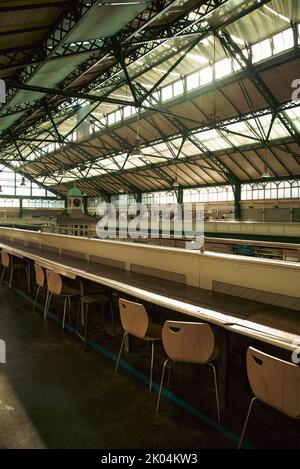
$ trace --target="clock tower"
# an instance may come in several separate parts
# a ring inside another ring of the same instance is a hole
[[[67,212],[70,216],[72,218],[76,218],[80,217],[84,213],[83,196],[81,190],[75,187],[71,188],[73,189],[70,189],[67,195]]]

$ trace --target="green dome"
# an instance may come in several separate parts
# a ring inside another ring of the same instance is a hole
[[[75,187],[74,187],[70,189],[67,195],[68,197],[81,196],[82,196],[82,194],[81,190]]]

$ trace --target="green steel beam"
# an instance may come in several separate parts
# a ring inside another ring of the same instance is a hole
[[[202,124],[196,128],[188,129],[181,127],[179,127],[179,132],[168,136],[168,140],[174,140],[182,137],[184,131],[186,138],[190,139],[200,132],[218,128],[222,129],[229,125],[239,122],[244,122],[254,117],[258,118],[270,114],[270,108],[264,108],[266,109],[261,109],[255,112],[241,114],[232,118],[222,120],[217,123],[210,123]],[[124,152],[124,148],[122,146],[120,150],[113,150],[107,153],[96,160],[93,160],[93,164],[109,157],[115,156]],[[164,136],[157,139],[141,144],[141,148],[145,148],[149,146],[154,146],[161,143],[165,143],[166,137]],[[283,110],[292,109],[299,105],[289,101],[290,102],[284,103],[279,108]],[[215,158],[218,152],[210,152],[201,147],[204,154],[209,155],[210,158]],[[270,144],[265,145],[273,147],[277,145],[278,147],[278,141]],[[254,145],[246,145],[242,148],[250,148],[255,147],[255,143]],[[25,167],[29,166],[35,163],[35,161],[29,163],[23,166]],[[76,162],[75,164],[66,169],[76,168]],[[256,146],[261,147],[262,143],[258,141]],[[174,159],[172,159],[170,164],[174,164]],[[178,122],[176,126],[180,126]],[[226,148],[225,152],[229,152]],[[181,158],[178,162],[182,161]],[[200,145],[200,142],[196,142]],[[68,150],[68,147],[64,148]],[[58,151],[55,153],[59,153],[59,149]]]
[[[297,129],[286,115],[277,110],[281,107],[279,102],[266,84],[263,79],[249,59],[244,54],[240,47],[232,39],[230,35],[227,32],[224,31],[216,33],[216,35],[224,49],[240,66],[247,74],[248,77],[252,82],[271,108],[273,115],[277,116],[280,121],[287,130],[293,139],[300,145],[300,134]],[[298,42],[294,45],[296,46]]]
[[[143,13],[138,16],[132,23],[132,25],[127,26],[117,37],[122,44],[126,42],[127,45],[134,40],[136,36],[142,34],[149,37],[149,33],[147,27],[162,14],[167,12],[168,9],[180,2],[167,0],[159,3],[153,2],[149,9],[148,16]],[[195,9],[191,7],[185,14],[184,18],[181,18],[175,22],[172,26],[175,31],[176,25],[180,29],[192,28],[194,25],[199,23],[200,19],[204,19],[207,14],[213,11],[221,6],[226,4],[229,0],[208,0],[198,7],[198,17],[197,21],[189,21],[189,12]],[[71,75],[60,85],[62,89],[78,79],[81,72],[85,73],[89,67],[91,67],[101,59],[98,58],[91,61],[87,61],[83,66],[78,66],[73,75]],[[154,39],[161,30],[161,32],[170,31],[170,25],[164,26],[160,30],[155,29],[152,33]],[[20,105],[16,110],[26,110],[32,108],[32,113],[37,107],[29,105]],[[103,46],[103,57],[111,53],[110,49],[111,47],[109,39],[107,51]],[[133,55],[132,63],[139,58],[136,52]],[[95,81],[93,86],[85,89],[87,90],[97,86],[97,82]],[[0,112],[0,116],[5,115],[6,109],[5,109]],[[110,76],[115,74],[115,72],[112,68],[109,74]],[[123,70],[119,65],[119,73]],[[101,82],[103,88],[103,79],[102,77]],[[14,129],[15,125],[10,128]],[[143,51],[141,55],[145,55]],[[120,85],[120,84],[117,85],[117,89]],[[261,0],[264,2],[267,0]],[[16,109],[14,106],[14,112]]]
[[[149,167],[144,167],[125,169],[118,171],[113,171],[109,173],[101,175],[101,183],[105,184],[105,180],[114,177],[119,174],[125,175],[128,174],[134,174],[139,175],[143,177],[143,172],[147,172],[147,170],[155,168],[156,171],[159,167],[162,171],[168,167],[174,165],[174,160],[170,160],[154,164],[153,167],[150,164]],[[203,153],[202,155],[196,155],[192,157],[181,158],[177,163],[178,165],[183,164],[191,164],[198,161],[203,161],[209,159],[211,155]],[[237,147],[237,151],[253,150],[254,146],[245,145],[241,147]],[[227,153],[227,149],[215,152],[216,157],[221,156]],[[245,179],[239,182],[244,183],[252,182],[252,179],[250,180]],[[94,176],[87,179],[88,180],[97,180],[98,176]],[[235,183],[232,181],[227,181],[224,185],[231,185]],[[272,146],[272,142],[268,142],[266,145],[268,148]],[[171,182],[168,188],[172,190],[172,186]],[[266,181],[267,179],[263,178],[258,180]],[[284,179],[291,179],[291,177],[289,176]],[[75,178],[72,182],[76,181]],[[195,187],[193,186],[186,186],[189,187]],[[216,185],[220,185],[217,182]],[[271,181],[273,178],[270,178]],[[174,179],[171,180],[174,182]]]

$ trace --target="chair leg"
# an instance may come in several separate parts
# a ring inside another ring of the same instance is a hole
[[[25,267],[25,271],[26,275],[27,283],[28,292],[30,292],[30,276],[28,268],[29,267]]]
[[[116,332],[114,318],[113,306],[111,301],[109,301],[110,311],[111,317],[112,329],[112,333],[113,337],[116,337]]]
[[[167,388],[171,387],[170,386],[170,378],[172,369],[173,361],[171,360],[169,365],[168,372],[167,384]]]
[[[166,367],[170,359],[166,359],[168,360],[165,360],[163,367],[161,379],[159,391],[157,402],[156,408],[156,412],[160,411],[159,410],[159,407],[160,403],[161,395],[164,379]]]
[[[6,267],[3,267],[1,278],[1,285],[2,283],[6,269]]]
[[[64,305],[63,318],[62,327],[64,330],[65,325],[66,309],[67,301],[67,297],[65,297],[64,301]]]
[[[47,290],[46,301],[45,300],[44,315],[44,320],[46,319],[48,311],[47,312],[48,305],[50,294],[49,290]]]
[[[119,364],[120,359],[122,352],[125,342],[125,340],[128,335],[127,331],[126,333],[125,331],[123,336],[121,345],[118,357],[115,369],[115,372],[117,372]]]
[[[85,311],[85,319],[84,317],[85,324],[84,341],[84,351],[86,348],[87,335],[88,325],[88,312],[89,306],[90,305],[86,304]]]
[[[247,414],[245,422],[242,433],[239,443],[238,448],[240,449],[242,445],[245,434],[247,427],[250,416],[252,409],[252,408],[254,401],[258,398],[254,397],[253,397],[250,403]]]
[[[71,299],[72,298],[68,297],[68,314],[69,322],[71,322]]]
[[[13,276],[13,272],[14,270],[15,269],[11,268],[10,278],[9,283],[9,288],[11,288]]]
[[[150,374],[149,391],[150,393],[152,390],[153,372],[154,356],[155,344],[153,340],[151,343],[151,361]]]
[[[83,307],[84,309],[84,305],[80,297],[79,305],[77,313],[77,317],[76,332],[76,338],[78,337],[79,331],[79,323],[82,310]]]
[[[46,300],[44,310],[44,319],[45,321],[48,313],[48,310],[52,296],[52,292],[51,295],[48,289],[47,291]]]
[[[36,293],[34,302],[33,307],[33,313],[35,310],[35,308],[37,301],[40,289],[40,286],[38,286],[37,291]]]
[[[215,366],[211,363],[208,363],[209,366],[213,369],[214,381],[215,390],[216,400],[217,410],[218,422],[222,421],[221,420],[220,415],[219,398],[218,392],[217,375]]]

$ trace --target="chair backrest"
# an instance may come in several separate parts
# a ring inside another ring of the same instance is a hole
[[[214,334],[209,324],[193,322],[173,321],[168,320],[164,324],[162,331],[162,339],[165,350],[168,356],[174,361],[203,364],[213,359],[217,356],[215,345],[215,341]]]
[[[2,252],[1,259],[2,265],[5,267],[9,267],[10,263],[10,255],[6,252]]]
[[[57,273],[52,271],[46,270],[47,280],[48,289],[50,292],[51,293],[58,295],[61,293],[62,287],[62,280],[60,274]]]
[[[120,316],[122,325],[124,330],[130,334],[139,338],[143,339],[145,336],[148,329],[149,323],[149,318],[145,307],[141,304],[130,301],[120,298],[119,301]]]
[[[247,353],[247,372],[250,385],[254,394],[258,399],[293,418],[300,418],[300,369],[296,364],[290,363],[264,353],[254,348],[249,347]]]
[[[43,288],[44,286],[45,280],[45,276],[44,269],[40,266],[36,264],[34,265],[35,269],[35,275],[36,283],[39,287]]]

